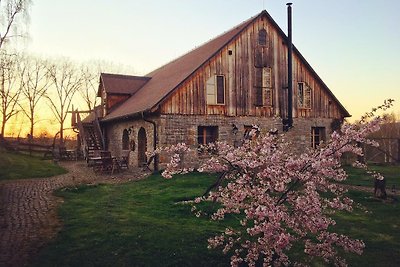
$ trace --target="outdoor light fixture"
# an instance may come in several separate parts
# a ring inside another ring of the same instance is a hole
[[[133,126],[132,126],[128,128],[128,134],[130,135],[131,134],[133,130]]]

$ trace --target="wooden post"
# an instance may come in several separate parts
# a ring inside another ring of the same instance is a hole
[[[397,140],[397,145],[398,143],[397,152],[397,163],[400,163],[400,138],[398,139]]]

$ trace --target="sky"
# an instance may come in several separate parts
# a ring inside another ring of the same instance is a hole
[[[200,1],[186,0],[71,0],[67,1],[53,0],[34,0],[30,12],[29,38],[24,41],[23,47],[27,51],[48,57],[68,57],[77,61],[100,60],[128,66],[132,75],[143,75],[206,42],[266,9],[282,29],[287,33],[286,1],[278,0],[204,0]],[[400,6],[400,1],[396,0],[306,0],[293,0],[293,43],[331,90],[355,119],[359,118],[364,112],[382,103],[384,99],[393,98],[398,102],[392,112],[400,115],[400,51],[400,17],[398,13]]]

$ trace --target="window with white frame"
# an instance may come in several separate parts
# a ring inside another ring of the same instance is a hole
[[[298,107],[300,108],[307,109],[311,109],[312,99],[312,89],[304,82],[298,82],[297,90],[298,98]]]
[[[206,83],[207,103],[209,105],[221,105],[225,104],[225,79],[224,75],[214,75],[208,79]]]

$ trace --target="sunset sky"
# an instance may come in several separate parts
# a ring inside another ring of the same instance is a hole
[[[286,1],[278,0],[212,0],[195,1],[191,0],[129,0],[84,0],[55,1],[51,0],[38,0],[33,3],[30,13],[29,39],[22,45],[25,50],[48,57],[59,56],[69,57],[77,61],[96,60],[103,60],[132,67],[134,75],[143,75],[228,30],[234,26],[266,9],[285,32],[287,28],[286,19]],[[302,1],[293,0],[293,42],[307,60],[355,119],[372,107],[381,104],[385,98],[393,98],[397,101],[394,112],[400,114],[400,91],[398,87],[400,83],[400,17],[398,13],[400,9],[400,1],[396,0],[379,1],[375,0],[333,0],[329,1],[313,0]]]

